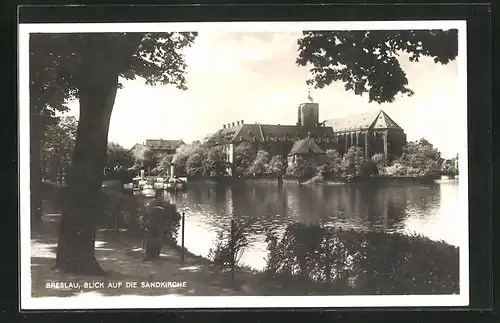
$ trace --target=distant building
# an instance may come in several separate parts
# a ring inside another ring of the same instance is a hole
[[[322,150],[311,135],[306,138],[301,140],[296,141],[293,145],[288,155],[288,163],[289,165],[295,162],[297,157],[301,156],[300,157],[304,159],[314,168],[324,163],[326,153],[323,149]]]
[[[177,148],[185,144],[182,140],[173,140],[153,139],[147,139],[145,145],[147,147],[156,153],[157,152],[163,154],[173,154],[175,153]]]
[[[374,111],[339,119],[331,119],[319,122],[319,103],[308,102],[299,105],[297,113],[297,125],[291,125],[247,124],[243,120],[225,124],[208,140],[214,146],[222,146],[227,155],[226,161],[230,164],[234,163],[235,156],[235,147],[244,142],[250,143],[255,150],[263,149],[269,152],[270,156],[279,155],[288,156],[288,161],[294,161],[296,156],[306,154],[308,159],[313,158],[319,162],[327,149],[335,149],[342,155],[352,146],[361,147],[365,153],[365,158],[369,158],[377,153],[383,153],[389,162],[400,155],[403,147],[406,143],[406,135],[401,127],[394,122],[383,110]]]
[[[143,143],[136,143],[131,149],[132,153],[137,157],[144,156],[145,151],[151,151],[156,154],[161,155],[170,154],[174,154],[177,148],[185,144],[182,140],[174,140],[152,139],[148,139]]]
[[[143,158],[144,154],[149,150],[144,144],[136,143],[130,150],[135,158]]]

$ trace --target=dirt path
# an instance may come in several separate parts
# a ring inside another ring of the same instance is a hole
[[[192,295],[203,296],[256,295],[249,286],[248,281],[256,278],[247,272],[237,271],[236,276],[236,283],[232,285],[229,272],[223,272],[203,259],[186,255],[185,263],[181,265],[179,252],[172,248],[164,247],[160,259],[151,263],[142,263],[143,252],[139,242],[135,243],[127,239],[124,232],[97,231],[96,256],[104,270],[108,272],[108,277],[85,277],[71,275],[52,269],[55,261],[55,252],[57,241],[60,216],[60,212],[45,206],[41,227],[32,233],[31,251],[32,297],[53,296],[71,296],[92,293],[98,293],[102,295]],[[64,286],[63,283],[69,284],[71,282],[73,286]]]

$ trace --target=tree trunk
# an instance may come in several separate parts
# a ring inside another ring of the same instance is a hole
[[[41,223],[42,209],[41,184],[42,183],[41,160],[41,141],[43,128],[41,122],[40,109],[32,105],[31,108],[31,119],[30,117],[31,125],[30,148],[30,177],[31,205],[31,227],[32,229],[36,227]]]
[[[84,275],[99,275],[104,273],[95,257],[95,237],[97,221],[97,198],[101,188],[103,177],[103,171],[106,161],[107,140],[110,120],[118,85],[118,73],[96,64],[103,69],[95,67],[87,72],[86,81],[82,81],[79,91],[80,115],[75,145],[68,177],[65,203],[61,220],[56,262],[56,267],[64,271]]]

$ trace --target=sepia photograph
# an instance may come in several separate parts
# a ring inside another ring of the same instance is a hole
[[[19,95],[21,271],[21,309],[207,308],[464,306],[469,304],[469,260],[468,239],[466,21],[362,21],[358,22],[265,22],[201,23],[19,24]]]

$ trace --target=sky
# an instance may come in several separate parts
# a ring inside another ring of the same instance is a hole
[[[298,67],[295,62],[298,48],[297,41],[301,33],[267,33],[215,32],[200,32],[193,45],[184,51],[188,66],[186,78],[188,91],[177,90],[173,85],[148,86],[142,78],[131,81],[121,80],[124,87],[118,91],[111,120],[108,140],[129,148],[148,139],[181,139],[188,143],[214,133],[225,124],[242,120],[246,123],[283,124],[296,124],[297,105],[307,101],[308,91],[306,81],[310,76],[308,67]],[[405,130],[408,140],[416,140],[424,137],[440,150],[444,158],[454,157],[465,143],[458,140],[466,129],[455,119],[460,105],[457,59],[444,66],[424,57],[417,63],[409,61],[407,55],[401,55],[399,59],[409,81],[409,87],[416,93],[411,97],[401,96],[391,103],[369,103],[367,95],[359,96],[350,91],[346,91],[342,83],[335,83],[323,89],[313,89],[310,94],[319,105],[320,121],[327,119],[345,117],[350,114],[382,109]],[[78,116],[79,110],[78,102],[69,102],[70,115]]]

